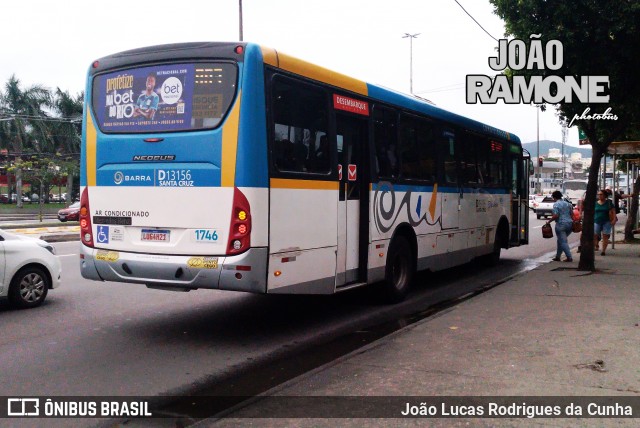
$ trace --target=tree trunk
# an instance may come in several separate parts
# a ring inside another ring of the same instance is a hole
[[[22,171],[19,167],[16,170],[16,183],[17,207],[19,208],[23,208],[22,193]]]
[[[39,191],[40,195],[39,196],[38,204],[39,208],[39,222],[43,222],[43,215],[44,195],[44,191],[42,182],[40,182]]]
[[[73,176],[70,172],[67,175],[67,191],[66,195],[67,195],[66,205],[69,205],[73,203],[73,198],[72,200],[73,194]]]
[[[604,152],[594,144],[592,147],[592,162],[589,171],[587,188],[583,208],[583,228],[580,240],[581,250],[578,269],[584,271],[595,271],[594,234],[594,218],[597,188],[598,188],[598,177],[602,156]]]
[[[11,173],[7,172],[7,186],[8,190],[7,195],[8,193],[8,198],[7,203],[10,204],[12,203],[12,188]]]
[[[624,231],[625,241],[629,242],[634,240],[634,235],[633,233],[634,227],[637,221],[637,216],[639,204],[638,199],[638,195],[640,192],[640,179],[636,177],[633,188],[632,193],[637,195],[627,199],[627,218]]]

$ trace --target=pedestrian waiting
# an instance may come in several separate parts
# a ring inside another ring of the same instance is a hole
[[[556,261],[561,261],[561,256],[564,251],[566,257],[565,262],[571,262],[573,261],[568,242],[568,236],[572,233],[573,217],[572,219],[573,209],[572,204],[562,199],[562,193],[556,190],[551,194],[554,201],[551,218],[547,223],[548,225],[552,221],[556,220],[555,231],[557,239],[557,248],[556,257],[551,260]]]
[[[594,230],[595,250],[598,251],[600,241],[602,241],[602,250],[601,255],[605,256],[612,230],[618,220],[613,202],[609,199],[606,191],[600,190],[597,193],[597,197],[594,216]]]

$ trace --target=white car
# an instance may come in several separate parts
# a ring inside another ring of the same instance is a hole
[[[550,196],[545,196],[541,201],[537,203],[535,210],[536,215],[537,219],[551,217],[553,214],[553,207],[555,200]],[[564,197],[562,199],[567,202],[571,204],[571,202],[568,198]]]
[[[533,210],[535,213],[539,203],[546,197],[543,195],[530,195],[529,198],[529,202],[530,206]]]
[[[0,229],[0,266],[5,268],[0,270],[0,298],[8,298],[12,305],[19,308],[31,308],[41,305],[46,297],[49,289],[57,288],[60,284],[61,274],[61,264],[53,246],[43,240],[11,233]]]
[[[550,196],[546,196],[538,202],[535,206],[535,212],[538,220],[542,217],[547,218],[547,216],[551,217],[552,215],[553,205],[556,201]]]

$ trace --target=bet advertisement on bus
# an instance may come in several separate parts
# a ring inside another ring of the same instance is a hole
[[[195,68],[193,64],[174,64],[125,70],[97,76],[94,106],[102,130],[115,132],[169,131],[190,128],[192,119],[192,104],[193,88],[191,84],[194,80]]]

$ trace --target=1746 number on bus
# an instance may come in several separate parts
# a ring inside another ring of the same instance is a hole
[[[197,242],[218,242],[219,236],[217,230],[213,229],[214,230],[208,229],[196,229],[195,232],[195,237]]]

